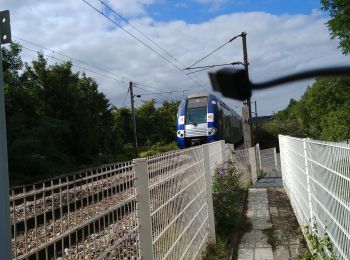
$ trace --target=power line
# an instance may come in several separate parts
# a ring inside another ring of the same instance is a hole
[[[188,69],[192,67],[200,62],[220,49],[224,47],[226,45],[239,37],[243,36],[242,35],[242,34],[238,35],[237,35],[232,38],[228,41],[217,48],[208,54],[206,55],[202,58],[194,63],[190,66],[185,69]]]
[[[239,61],[235,62],[233,62],[224,64],[220,64],[212,65],[201,66],[189,68],[186,68],[186,70],[196,69],[207,68],[211,68],[219,66],[234,65],[244,65],[244,63]]]
[[[113,78],[103,74],[86,68],[79,65],[77,65],[70,61],[72,65],[73,66],[81,69],[85,71],[93,73],[106,78],[113,80],[118,82],[125,83],[125,82],[118,79]],[[63,60],[53,56],[47,54],[43,54],[44,56],[57,60],[61,62],[68,62],[65,60]],[[26,47],[22,45],[22,49],[23,48],[30,51],[37,53],[41,52],[40,51],[34,50],[30,48]]]
[[[108,9],[114,13],[129,25],[139,33],[156,46],[160,49],[166,54],[170,57],[174,59],[176,61],[181,64],[177,59],[176,57],[175,57],[170,53],[154,41],[144,33],[135,26],[129,22],[129,21],[103,1],[99,0],[101,3],[103,9],[103,6],[107,7],[107,9]],[[184,64],[183,66],[185,66]]]
[[[173,63],[165,57],[160,53],[150,46],[143,41],[127,30],[121,25],[109,17],[85,0],[81,0],[97,12],[103,16],[121,29],[128,34],[133,38],[146,47],[153,52],[159,56],[164,60],[173,66],[177,69],[181,71],[183,71],[177,65]]]
[[[128,88],[125,96],[122,104],[122,108],[125,104],[125,102],[128,95],[130,89]]]
[[[116,79],[100,73],[75,64],[71,61],[69,61],[72,65],[73,66],[81,69],[85,71],[93,73],[109,79],[123,83],[127,83],[126,82]],[[67,61],[50,55],[42,53],[44,56],[61,62],[67,62]],[[38,53],[42,50],[34,50],[23,45],[22,44],[22,48],[35,53]],[[137,85],[142,85],[146,87],[155,90],[159,90],[155,88],[150,86],[143,83],[138,82]],[[166,96],[162,95],[162,92],[156,92],[152,93],[152,91],[149,95],[153,94],[157,94],[164,97],[165,98],[169,98]],[[125,104],[126,98],[129,92],[129,87],[123,101],[123,107]],[[179,91],[174,91],[164,92],[166,93],[170,93],[179,92],[190,91],[188,90],[183,90]],[[137,88],[150,92],[149,90],[142,88],[138,86],[134,85],[135,88]],[[50,49],[43,46],[40,46],[41,48],[52,51]],[[33,43],[32,44],[34,45],[40,47],[34,43]],[[58,53],[59,52],[51,51],[54,53]],[[70,56],[66,55],[62,56],[68,57]],[[23,41],[30,42],[23,39]],[[88,63],[86,64],[90,66]]]
[[[231,66],[238,65],[245,65],[243,64],[245,63],[237,61],[239,62],[234,62],[230,63],[222,64],[211,65],[203,66],[188,68],[187,69],[189,70],[194,69],[198,69],[198,70],[187,73],[187,74],[191,74],[206,70],[207,70],[211,68],[222,66],[233,65]]]
[[[150,95],[161,94],[165,94],[180,93],[178,92],[182,93],[187,91],[191,91],[189,90],[184,90],[180,91],[166,91],[162,92],[146,93],[142,93],[138,95],[145,96]]]
[[[134,87],[148,92],[151,93],[152,93],[152,92],[144,88],[138,86],[141,84],[138,83],[139,84],[135,84]],[[142,84],[142,85],[146,87],[154,90],[158,90],[158,89],[145,85]],[[163,95],[164,94],[159,94],[159,95],[164,97],[165,98],[169,98]]]
[[[11,36],[22,41],[38,47],[51,52],[62,56],[67,58],[71,60],[73,60],[86,65],[100,70],[105,72],[122,78],[126,78],[127,79],[125,76],[119,75],[115,73],[109,71],[105,69],[92,64],[86,62],[82,60],[75,58],[63,53],[59,52],[56,51],[44,46],[37,43],[32,42],[22,38],[15,36]],[[120,81],[124,83],[128,83],[128,82],[120,80]]]
[[[67,58],[69,59],[73,66],[77,67],[82,69],[96,74],[106,78],[118,81],[122,83],[124,83],[128,84],[128,82],[118,79],[113,78],[95,71],[87,69],[78,65],[74,64],[73,64],[72,60],[79,62],[88,66],[93,67],[110,74],[115,75],[119,77],[127,79],[130,81],[127,77],[111,72],[105,69],[92,64],[87,62],[80,59],[75,58],[61,52],[59,52],[49,48],[42,45],[22,38],[15,36],[13,36],[13,37],[22,41],[30,44],[45,50],[47,50],[53,53],[53,54],[57,54]],[[22,48],[38,53],[37,52],[41,51],[42,50],[37,51],[30,48],[26,47],[22,44]],[[65,60],[58,59],[58,58],[44,54],[46,56],[59,61],[66,62]],[[153,88],[145,84],[140,82],[136,82],[135,84],[140,84],[146,86],[155,90],[157,91],[160,89]]]
[[[115,14],[139,33],[153,44],[156,46],[166,54],[180,64],[181,66],[186,67],[183,63],[181,63],[178,59],[165,49],[154,41],[148,36],[131,23],[119,13],[116,11],[103,1],[101,0],[99,0],[102,5],[102,11],[104,6]]]
[[[94,6],[85,0],[82,0],[82,1],[94,10],[103,16],[121,29],[137,41],[156,54],[169,64],[171,65],[185,75],[198,84],[203,88],[209,91],[211,91],[209,89],[201,85],[203,84],[197,80],[197,81],[186,73],[182,69],[156,50],[143,41],[127,30],[121,25],[112,19]],[[106,6],[107,6],[104,2],[103,4]],[[173,56],[170,57],[174,58]]]

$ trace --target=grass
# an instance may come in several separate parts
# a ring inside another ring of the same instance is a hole
[[[206,254],[204,258],[204,259],[209,260],[223,260],[227,258],[227,253],[229,249],[228,246],[227,241],[219,238],[218,239],[216,243],[217,244],[209,244],[207,248]]]
[[[275,250],[277,245],[277,238],[274,232],[274,228],[272,227],[270,228],[264,229],[263,232],[268,238],[267,242],[271,245],[272,249]]]
[[[141,158],[152,156],[157,154],[164,153],[170,151],[177,150],[178,148],[176,143],[174,142],[167,144],[157,144],[150,147],[147,147],[141,148],[140,157],[143,157]]]

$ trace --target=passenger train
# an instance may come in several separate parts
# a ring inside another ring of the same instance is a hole
[[[189,96],[180,103],[177,116],[176,131],[177,129],[177,143],[180,149],[192,146],[213,142],[219,140],[224,140],[229,143],[238,143],[243,141],[242,124],[241,117],[232,109],[227,106],[227,105],[214,95],[205,93],[197,93]]]

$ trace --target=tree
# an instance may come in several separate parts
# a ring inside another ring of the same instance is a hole
[[[43,55],[39,54],[31,65],[22,63],[20,56],[20,46],[15,44],[6,49],[2,49],[4,56],[5,94],[7,125],[10,180],[12,184],[17,183],[26,183],[86,167],[114,161],[118,148],[117,139],[113,130],[114,122],[109,102],[103,93],[99,92],[97,84],[93,79],[72,71],[72,64],[68,62],[49,66]]]
[[[266,123],[263,130],[260,135],[268,136],[275,143],[277,143],[277,135],[282,134],[291,135],[297,137],[309,137],[322,140],[331,141],[342,141],[350,138],[350,78],[324,78],[322,79],[317,79],[313,85],[307,89],[300,101],[291,100],[289,106],[284,110],[277,113],[270,122]]]
[[[70,62],[57,63],[51,66],[41,53],[29,64],[23,64],[20,56],[21,48],[18,44],[14,44],[7,48],[3,48],[4,63],[4,82],[7,128],[9,167],[11,185],[33,182],[83,168],[113,162],[133,159],[131,119],[131,112],[129,108],[115,108],[110,105],[108,100],[103,93],[99,92],[97,82],[83,74],[74,73]],[[171,143],[175,138],[175,122],[178,103],[164,102],[162,106],[156,107],[155,101],[151,100],[143,104],[136,109],[139,145],[145,149],[150,148],[154,145]],[[170,144],[166,149],[174,149]]]
[[[333,39],[338,38],[340,41],[339,46],[342,50],[342,52],[346,55],[350,53],[350,5],[349,0],[321,0],[321,4],[323,5],[322,10],[329,11],[330,17],[331,18],[327,23],[328,27],[331,32],[331,38]]]

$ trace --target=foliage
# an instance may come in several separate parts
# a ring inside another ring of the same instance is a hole
[[[178,148],[174,144],[176,115],[179,102],[169,102],[165,101],[160,107],[155,107],[155,100],[151,100],[136,108],[136,119],[138,143],[141,151],[141,157],[145,157],[159,153],[169,151],[169,149],[174,149]],[[118,159],[123,160],[121,161],[133,159],[133,151],[132,144],[134,139],[131,124],[131,109],[124,107],[120,108],[116,108],[113,112],[114,122],[114,133],[116,137],[116,142],[119,144],[120,150],[118,154]]]
[[[339,45],[345,55],[350,53],[350,6],[348,0],[321,0],[322,10],[329,11],[330,19],[327,23],[329,30],[330,30],[332,39],[338,38],[340,42]]]
[[[219,237],[218,238],[216,244],[209,244],[207,247],[206,254],[204,257],[205,260],[223,260],[227,259],[227,254],[228,248],[227,241],[223,240]]]
[[[161,144],[159,143],[150,147],[143,148],[147,150],[145,150],[140,152],[140,157],[147,157],[166,152],[176,150],[178,149],[176,142],[171,142],[173,143],[165,144]]]
[[[88,167],[111,162],[130,160],[133,156],[131,122],[131,113],[129,108],[116,108],[110,105],[109,101],[104,94],[98,91],[98,86],[95,81],[84,74],[74,73],[70,62],[57,63],[53,65],[48,65],[47,61],[40,52],[37,58],[29,64],[24,64],[20,56],[21,46],[13,43],[9,48],[2,48],[4,74],[8,147],[10,181],[11,185],[29,183],[53,176]],[[159,108],[155,107],[155,101],[150,101],[137,108],[136,113],[138,126],[139,144],[147,149],[155,143],[166,144],[171,143],[175,138],[175,122],[178,102],[166,102]]]
[[[112,129],[113,125],[111,110],[107,98],[97,90],[97,85],[94,80],[78,73],[73,73],[71,69],[72,65],[68,62],[49,66],[41,53],[31,64],[23,64],[19,55],[21,50],[19,45],[14,44],[8,49],[2,49],[4,56],[4,73],[6,106],[8,146],[10,177],[11,182],[16,184],[31,181],[65,172],[74,170],[78,167],[83,167],[103,163],[111,159],[115,150],[115,143]]]
[[[321,259],[328,259],[335,260],[336,256],[333,251],[333,246],[329,236],[327,232],[326,231],[323,237],[319,237],[318,231],[316,222],[315,219],[312,223],[312,227],[311,229],[307,226],[302,226],[302,230],[306,238],[309,242],[311,244],[312,250],[311,252],[301,258],[301,259],[306,260],[315,260],[320,258],[321,256]],[[326,257],[326,252],[327,252],[330,257]]]
[[[278,143],[277,138],[278,134],[290,135],[303,138],[306,137],[329,141],[342,141],[350,138],[350,78],[326,78],[324,79],[317,79],[313,85],[307,89],[300,101],[291,100],[290,104],[285,110],[281,111],[274,115],[273,119],[265,123],[260,131],[260,135],[264,137],[268,136],[271,143]]]
[[[250,223],[242,217],[240,211],[243,206],[247,189],[247,183],[245,182],[243,174],[239,172],[235,164],[231,161],[227,161],[222,165],[216,168],[213,178],[213,201],[214,205],[215,227],[219,243],[216,247],[216,249],[221,255],[222,249],[220,244],[225,240],[226,246],[226,252],[231,239],[232,234],[236,232],[240,232],[250,228]],[[207,252],[207,259],[224,259],[215,254],[217,258]]]

